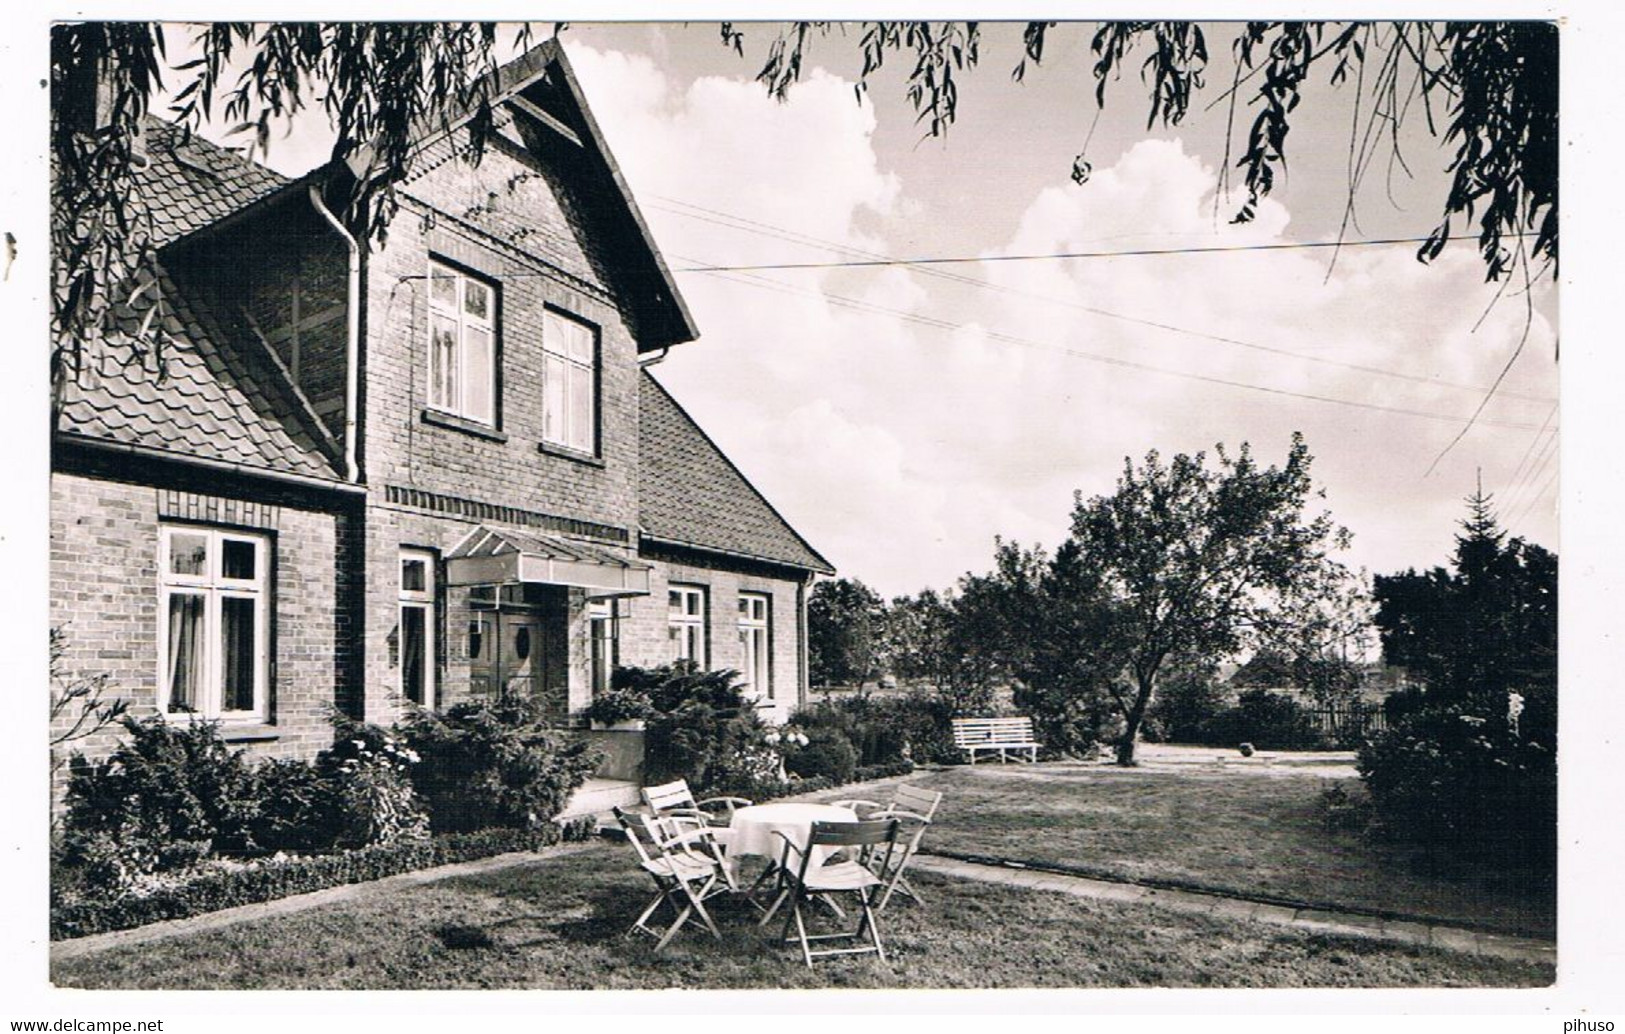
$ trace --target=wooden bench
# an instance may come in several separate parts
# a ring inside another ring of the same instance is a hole
[[[1029,760],[1036,762],[1038,749],[1042,745],[1036,740],[1031,717],[1012,717],[1008,718],[961,718],[952,720],[955,746],[967,752],[973,766],[979,751],[997,752],[1002,762],[1010,760],[1008,751],[1029,751]]]

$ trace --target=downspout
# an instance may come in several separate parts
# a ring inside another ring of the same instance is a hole
[[[359,243],[325,204],[319,186],[312,184],[309,188],[309,197],[313,207],[343,238],[348,250],[346,374],[346,399],[344,428],[345,476],[350,483],[359,483],[359,466],[357,456],[358,401],[359,387],[361,251]]]
[[[810,673],[809,668],[808,624],[807,615],[807,589],[815,577],[814,572],[808,571],[797,585],[798,669],[798,707],[805,707],[808,702]]]

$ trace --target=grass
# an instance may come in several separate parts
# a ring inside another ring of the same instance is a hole
[[[1555,888],[1531,888],[1494,867],[1440,866],[1417,854],[1352,833],[1326,830],[1316,803],[1328,782],[1311,767],[1179,765],[1178,770],[1126,769],[1097,765],[1043,764],[1038,766],[985,764],[953,767],[908,779],[946,794],[924,846],[928,849],[1066,865],[1117,878],[1163,880],[1246,896],[1276,898],[1352,909],[1402,913],[1527,936],[1553,937],[1556,923]],[[850,789],[819,794],[824,800],[855,796]],[[1351,793],[1364,793],[1355,780],[1344,780]]]
[[[1546,986],[1554,980],[1552,966],[1353,938],[1327,936],[1218,916],[1195,915],[1138,903],[1115,903],[919,874],[917,881],[931,906],[895,905],[882,917],[889,959],[835,959],[810,972],[792,947],[770,943],[758,930],[746,905],[729,898],[715,901],[724,943],[687,930],[658,956],[647,939],[628,939],[624,932],[652,889],[624,845],[606,843],[513,868],[362,896],[336,905],[54,961],[51,979],[60,986],[107,988],[804,988],[1259,987]]]

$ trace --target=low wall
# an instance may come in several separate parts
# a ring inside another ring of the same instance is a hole
[[[599,778],[623,780],[641,783],[645,733],[641,730],[603,729],[591,729],[582,732],[594,748],[603,752],[607,757],[594,776]]]

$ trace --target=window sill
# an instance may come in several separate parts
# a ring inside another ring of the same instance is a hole
[[[508,442],[508,436],[492,427],[448,413],[425,408],[421,413],[421,421],[426,424],[460,432],[500,443]]]
[[[276,727],[268,724],[251,722],[239,725],[221,724],[218,729],[221,739],[229,743],[235,743],[265,741],[273,741],[280,738],[280,732]]]
[[[599,468],[605,468],[605,462],[601,457],[541,441],[537,446],[539,453],[576,462],[588,466]]]

